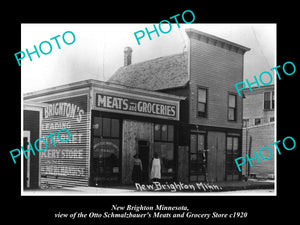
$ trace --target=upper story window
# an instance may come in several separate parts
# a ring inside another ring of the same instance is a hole
[[[271,92],[264,92],[264,110],[273,110],[275,105],[274,102],[274,91],[269,91]]]
[[[236,121],[236,105],[237,105],[236,103],[237,99],[236,95],[232,94],[229,94],[228,107],[228,120],[231,121]]]
[[[243,127],[248,127],[249,125],[250,120],[248,119],[243,119]]]
[[[207,89],[203,88],[198,88],[197,103],[197,116],[200,117],[207,117]]]
[[[262,124],[262,122],[261,118],[255,118],[254,121],[254,125],[258,125]]]

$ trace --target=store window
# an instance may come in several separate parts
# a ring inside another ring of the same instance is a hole
[[[200,117],[207,117],[207,89],[203,88],[198,88],[197,101],[197,116]]]
[[[120,181],[120,143],[120,120],[118,119],[98,116],[94,116],[92,126],[93,133],[92,142],[92,151],[91,174],[93,185],[97,186],[108,183],[112,183]]]
[[[194,133],[196,134],[191,134],[190,139],[190,155],[189,153],[190,161],[189,171],[190,173],[190,181],[205,181],[206,177],[207,159],[207,151],[205,151],[206,141],[206,135],[204,134]]]
[[[161,160],[162,166],[162,179],[172,179],[174,176],[174,127],[173,125],[161,124],[155,124],[154,127],[154,152],[157,152]]]
[[[231,121],[236,121],[236,99],[237,99],[236,95],[232,94],[229,94],[228,107],[228,120]]]
[[[225,166],[226,178],[228,180],[237,180],[239,177],[239,172],[235,163],[235,159],[239,157],[240,157],[239,142],[239,137],[235,136],[227,136],[226,145],[226,168]]]

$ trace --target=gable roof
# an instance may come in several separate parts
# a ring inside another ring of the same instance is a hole
[[[148,90],[158,90],[179,87],[185,86],[188,81],[188,62],[187,52],[182,53],[158,58],[122,67],[117,70],[108,81],[108,82],[120,84],[137,88],[140,88]]]

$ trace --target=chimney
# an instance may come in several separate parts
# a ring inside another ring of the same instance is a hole
[[[127,66],[131,64],[132,52],[132,48],[130,47],[125,47],[124,50],[124,66]]]

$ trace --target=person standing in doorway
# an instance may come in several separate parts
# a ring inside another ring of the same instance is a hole
[[[141,159],[140,159],[138,154],[135,154],[134,157],[134,164],[132,174],[132,181],[135,183],[141,183],[142,179],[142,163]]]
[[[151,166],[150,179],[153,181],[157,181],[161,179],[161,161],[159,157],[157,152],[155,152],[154,155],[153,160],[152,158]]]

